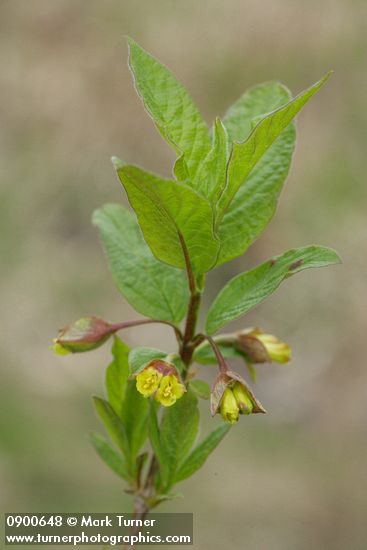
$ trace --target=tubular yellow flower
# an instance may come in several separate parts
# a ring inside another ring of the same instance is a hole
[[[241,414],[251,414],[254,406],[251,398],[247,392],[244,386],[237,381],[234,386],[232,391]]]
[[[281,341],[276,337],[270,334],[256,334],[256,338],[264,345],[268,354],[272,361],[279,363],[286,363],[290,361],[291,357],[291,350],[290,346],[285,343]]]
[[[227,387],[224,392],[223,395],[220,406],[220,412],[224,420],[232,425],[238,421],[239,415],[240,410],[233,392],[231,388]]]
[[[136,378],[136,387],[139,392],[145,397],[149,397],[158,389],[159,383],[162,377],[162,373],[153,367],[148,367],[139,373]]]
[[[155,396],[155,399],[164,406],[167,407],[174,405],[177,400],[181,398],[186,390],[184,385],[180,383],[177,377],[173,374],[170,374],[163,377],[160,381],[158,389]]]

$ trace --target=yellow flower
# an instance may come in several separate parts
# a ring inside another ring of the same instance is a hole
[[[263,334],[259,333],[261,334],[256,334],[256,338],[263,344],[271,360],[280,363],[286,363],[290,361],[291,357],[291,350],[290,346],[285,343],[281,341],[276,337],[270,334]]]
[[[136,385],[137,389],[144,397],[148,397],[152,395],[158,388],[160,381],[162,377],[162,373],[153,367],[148,367],[139,373],[136,378]]]
[[[163,377],[160,381],[158,389],[155,396],[155,399],[164,406],[167,407],[172,406],[178,399],[182,397],[185,391],[185,387],[178,379],[174,374],[170,374]]]
[[[234,386],[232,391],[241,414],[250,414],[253,410],[253,403],[251,399],[244,386],[240,382],[236,382]]]
[[[236,399],[234,394],[231,388],[227,387],[224,392],[223,395],[220,406],[220,412],[224,420],[232,425],[238,421],[239,415],[240,410]]]

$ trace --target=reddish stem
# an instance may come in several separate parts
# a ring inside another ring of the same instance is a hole
[[[221,352],[219,347],[212,337],[207,335],[198,335],[200,336],[208,341],[212,348],[214,352],[217,359],[220,371],[222,374],[226,374],[229,369],[229,368]]]
[[[112,324],[112,328],[117,331],[133,327],[149,324],[158,323],[167,325],[171,327],[174,331],[177,339],[179,343],[183,340],[183,336],[180,329],[173,324],[167,321],[158,320],[150,319],[143,319],[141,320],[136,320]]]

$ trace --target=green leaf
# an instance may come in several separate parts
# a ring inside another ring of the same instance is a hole
[[[192,391],[189,391],[172,406],[164,410],[160,433],[160,440],[164,455],[168,465],[169,472],[166,490],[173,484],[176,472],[189,452],[196,438],[198,432],[199,414],[196,397]]]
[[[129,373],[128,354],[129,356],[129,347],[121,341],[121,339],[115,336],[112,348],[113,360],[106,370],[106,378],[105,382],[109,403],[119,417],[121,414],[122,403],[125,395],[126,386]]]
[[[161,442],[160,430],[157,415],[158,404],[152,400],[150,402],[149,431],[149,436],[152,447],[158,461],[160,469],[160,478],[164,487],[168,486],[169,478],[169,456],[167,456]]]
[[[222,192],[226,182],[226,171],[228,156],[228,136],[225,128],[219,118],[217,118],[214,125],[213,140],[212,146],[206,157],[200,166],[196,177],[193,181],[193,186],[215,206]]]
[[[196,172],[200,163],[210,149],[210,140],[207,127],[200,114],[187,92],[169,70],[143,49],[133,40],[129,39],[129,61],[134,77],[136,88],[144,103],[145,107],[153,119],[160,133],[175,150],[179,156],[184,155],[188,171],[191,178],[195,177]]]
[[[120,477],[128,481],[130,479],[126,462],[122,456],[100,435],[96,433],[92,433],[90,437],[91,443],[100,457],[112,471],[113,471]]]
[[[260,121],[245,141],[240,143],[234,142],[231,156],[229,161],[227,183],[219,202],[217,224],[219,225],[224,214],[227,210],[233,198],[252,170],[263,155],[276,139],[290,123],[305,104],[323,85],[327,81],[331,74],[329,72],[325,77],[305,91],[296,96],[293,100],[264,117]]]
[[[183,494],[181,493],[170,493],[166,494],[160,494],[156,496],[153,502],[155,507],[156,504],[169,500],[173,500],[179,498],[183,498]]]
[[[122,422],[108,402],[101,398],[94,396],[93,399],[96,411],[112,441],[115,443],[122,452],[128,462],[129,462],[130,452],[129,444],[125,428]]]
[[[210,395],[210,387],[208,383],[204,381],[199,379],[195,379],[195,380],[190,381],[189,386],[191,390],[195,393],[195,395],[203,399],[209,399]]]
[[[222,424],[209,434],[193,451],[186,459],[181,466],[175,476],[175,482],[181,481],[191,476],[199,469],[203,466],[208,457],[215,449],[230,429],[232,427],[227,424]]]
[[[187,183],[191,183],[187,180],[189,180],[189,173],[187,165],[185,160],[185,156],[181,155],[176,161],[174,165],[173,173],[177,180],[182,181],[186,181]]]
[[[257,379],[257,372],[255,367],[254,364],[247,361],[246,360],[246,365],[250,378],[253,383],[256,383]]]
[[[206,341],[198,347],[195,351],[193,356],[193,360],[198,363],[204,365],[217,364],[217,359],[211,345]],[[222,354],[225,359],[234,359],[242,357],[241,353],[231,345],[225,345],[218,342],[218,346]]]
[[[127,386],[126,395],[122,407],[121,417],[129,443],[130,453],[132,462],[134,463],[137,455],[147,439],[148,433],[148,413],[149,405],[148,400],[141,395],[136,389],[136,384],[135,380],[129,380]]]
[[[111,437],[124,453],[133,471],[137,465],[136,458],[148,435],[148,402],[136,389],[136,380],[127,380],[130,374],[128,361],[129,357],[129,348],[116,336],[112,349],[114,360],[106,370],[106,387],[110,403],[95,397],[95,403],[97,411]]]
[[[252,243],[262,232],[269,223],[275,212],[278,199],[289,170],[295,145],[296,132],[294,124],[290,124],[280,135],[260,159],[247,178],[245,184],[241,185],[227,209],[218,229],[218,233],[221,245],[217,262],[217,266],[243,254]],[[285,87],[278,83],[266,83],[250,89],[233,105],[224,119],[224,123],[232,139],[240,140],[245,139],[252,129],[255,120],[289,101],[291,97],[289,90]]]
[[[157,260],[146,243],[134,214],[118,204],[109,204],[94,212],[93,223],[99,228],[102,240],[106,250],[109,263],[115,283],[128,302],[140,313],[151,318],[176,323],[180,322],[186,313],[189,293],[185,274],[180,271]]]
[[[290,92],[285,86],[278,82],[266,82],[250,88],[229,108],[223,120],[224,125],[227,130],[230,141],[242,141],[246,139],[254,128],[254,122],[260,116],[262,117],[289,102],[291,96]]]
[[[329,248],[314,245],[302,248],[290,250],[283,254],[272,259],[249,271],[234,277],[221,291],[210,308],[206,323],[206,330],[208,334],[212,334],[229,322],[239,317],[254,307],[275,291],[284,279],[307,268],[322,267],[338,263],[340,259],[335,251]]]
[[[167,355],[167,353],[160,350],[154,348],[142,347],[138,347],[131,350],[128,361],[130,370],[130,375],[136,375],[149,362],[154,359],[165,358]]]
[[[146,241],[157,258],[171,265],[185,269],[188,261],[193,271],[197,273],[203,273],[207,271],[215,264],[219,247],[219,243],[213,232],[213,213],[209,202],[187,185],[171,180],[165,180],[157,176],[144,171],[137,167],[121,164],[120,160],[114,159],[119,177],[126,191],[130,203],[136,213]]]
[[[136,480],[140,483],[142,479],[142,476],[145,465],[146,465],[149,458],[149,453],[150,452],[146,451],[137,456],[136,459]]]
[[[245,184],[241,186],[226,212],[218,229],[218,234],[221,244],[216,267],[220,265],[242,255],[248,248],[261,234],[271,220],[275,213],[279,196],[289,171],[295,144],[296,131],[292,123],[272,145],[255,167],[247,179]]]

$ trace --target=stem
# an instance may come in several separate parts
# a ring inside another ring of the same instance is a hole
[[[200,338],[205,339],[208,341],[212,348],[216,356],[218,363],[219,368],[221,373],[225,374],[229,369],[227,364],[221,352],[219,347],[214,339],[210,336],[202,334],[203,335],[199,334],[201,335],[198,335],[198,339]],[[199,340],[199,344],[201,340]]]
[[[135,520],[137,519],[144,520],[150,509],[148,505],[146,504],[145,500],[138,495],[135,495],[134,504],[133,519]],[[133,525],[130,529],[130,536],[135,535],[139,530],[139,526],[135,526]],[[122,547],[126,550],[133,550],[136,546],[133,544],[127,544]]]
[[[183,337],[182,333],[178,327],[171,323],[167,321],[158,320],[152,319],[143,319],[139,320],[136,320],[118,323],[113,324],[112,326],[115,331],[123,330],[129,328],[143,325],[148,324],[158,323],[167,325],[171,327],[174,331],[177,339],[179,343],[181,342]]]
[[[194,351],[199,343],[195,333],[201,300],[201,290],[203,287],[204,275],[200,281],[196,279],[191,265],[189,255],[182,235],[179,233],[181,243],[185,261],[190,293],[190,297],[186,319],[185,328],[183,333],[176,327],[170,323],[164,322],[174,328],[179,347],[179,354],[184,365],[184,370],[182,374],[183,381],[186,381]],[[152,507],[156,505],[154,501],[155,490],[154,483],[155,474],[158,468],[158,459],[153,451],[144,483],[139,485],[135,493],[134,504],[134,519],[144,519]],[[121,323],[118,329],[152,323],[160,321],[146,320],[125,323]],[[130,545],[125,545],[126,550],[134,548]]]
[[[195,332],[201,299],[201,293],[195,290],[195,292],[191,294],[186,322],[182,343],[180,349],[180,356],[184,364],[185,368],[183,375],[184,379],[186,379],[194,350],[195,348],[194,340]]]
[[[154,477],[158,467],[158,463],[155,455],[153,452],[144,484],[139,483],[138,488],[135,493],[134,498],[134,502],[133,519],[144,520],[150,510],[153,506],[148,503],[154,495]],[[130,535],[136,534],[139,530],[139,526],[135,526],[133,525],[130,530]],[[124,550],[130,550],[134,548],[134,545],[128,544],[124,546]]]
[[[183,380],[187,378],[188,371],[192,358],[193,353],[195,348],[192,342],[194,338],[201,298],[201,293],[197,285],[197,281],[194,274],[186,244],[183,237],[180,232],[178,233],[184,257],[190,293],[190,298],[186,320],[186,324],[182,342],[180,348],[180,356],[185,367],[183,374]],[[204,279],[204,275],[203,278],[202,283]]]

